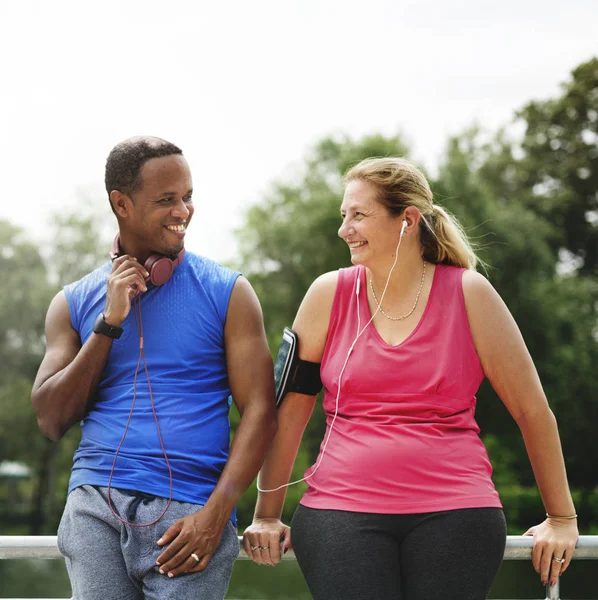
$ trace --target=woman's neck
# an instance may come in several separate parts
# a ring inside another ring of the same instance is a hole
[[[366,275],[371,282],[377,297],[380,300],[388,280],[389,279],[384,296],[384,304],[396,304],[406,299],[409,300],[421,285],[424,265],[420,246],[402,247],[399,252],[398,259],[393,269],[394,257],[386,262],[367,265]],[[370,281],[368,281],[368,288],[370,285]],[[392,268],[392,273],[389,277]]]

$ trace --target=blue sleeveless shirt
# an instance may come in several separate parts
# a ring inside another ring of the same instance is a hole
[[[155,407],[165,448],[173,474],[173,499],[204,505],[213,490],[228,459],[230,432],[228,415],[230,391],[225,358],[224,329],[229,301],[238,274],[209,259],[188,252],[168,282],[159,288],[149,284],[140,301],[144,340],[144,349]],[[134,375],[139,357],[139,338],[133,307],[122,325],[124,331],[120,339],[114,341],[100,381],[92,408],[81,423],[82,439],[75,454],[68,492],[81,485],[107,486],[116,450],[124,432],[133,399]],[[142,363],[137,378],[137,396],[131,423],[117,459],[111,485],[116,487],[169,498],[169,474],[160,443],[150,401],[148,383]],[[82,345],[90,337],[95,320],[105,307],[107,279],[112,265],[107,263],[80,280],[64,288],[74,329],[78,332]]]

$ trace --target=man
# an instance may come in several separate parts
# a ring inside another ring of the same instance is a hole
[[[184,235],[193,215],[191,171],[179,147],[156,137],[126,139],[112,150],[106,163],[106,189],[120,229],[109,262],[61,291],[51,302],[46,319],[47,350],[33,386],[32,401],[42,433],[56,441],[74,424],[81,421],[82,439],[74,458],[67,502],[58,533],[58,544],[65,557],[75,599],[221,599],[225,595],[238,549],[234,506],[258,472],[268,446],[276,430],[272,362],[267,345],[259,302],[249,283],[236,273],[202,257],[184,251]],[[229,398],[231,394],[242,418],[229,451]]]

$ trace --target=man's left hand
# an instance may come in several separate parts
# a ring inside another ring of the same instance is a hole
[[[207,566],[213,554],[219,546],[225,523],[221,525],[215,517],[207,509],[203,508],[197,512],[176,521],[163,535],[156,543],[160,546],[169,545],[157,559],[157,563],[160,567],[160,572],[170,577],[174,577],[187,572],[196,572],[204,570]]]

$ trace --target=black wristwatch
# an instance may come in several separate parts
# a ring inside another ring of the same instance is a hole
[[[96,320],[93,327],[93,332],[104,335],[113,339],[119,339],[123,332],[123,328],[110,325],[105,320],[104,315],[105,314],[101,313]]]

